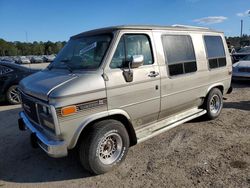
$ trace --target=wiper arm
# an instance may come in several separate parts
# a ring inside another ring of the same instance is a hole
[[[66,67],[72,74],[73,70],[66,62],[69,62],[71,60],[67,59],[64,59],[59,62],[62,62],[65,67]],[[52,65],[54,64],[51,64],[47,67],[49,71],[50,70],[55,67]]]
[[[66,63],[70,61],[69,59],[64,59],[60,61],[63,62],[63,63],[70,72],[72,73],[73,72],[72,68]]]
[[[73,70],[68,64],[64,63],[64,64],[68,70],[69,70],[72,74]]]

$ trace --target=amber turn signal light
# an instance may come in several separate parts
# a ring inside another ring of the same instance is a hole
[[[76,113],[77,111],[77,110],[76,106],[66,106],[68,107],[63,107],[61,110],[61,115],[64,116],[68,116]]]

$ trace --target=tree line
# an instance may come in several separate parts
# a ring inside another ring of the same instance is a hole
[[[250,35],[244,35],[241,37],[226,37],[226,39],[228,43],[228,45],[231,45],[228,47],[232,46],[237,50],[241,48],[242,47],[246,46],[250,46]]]
[[[40,55],[44,55],[57,54],[60,50],[66,43],[65,41],[61,42],[60,41],[56,42],[46,41],[48,42],[40,42],[34,41],[33,43],[25,42],[18,42],[20,41],[10,42],[3,40],[5,39],[0,39],[0,56],[13,56]],[[250,46],[250,35],[244,35],[241,37],[226,37],[227,42],[230,46],[229,47],[233,46],[235,49],[239,49],[241,47],[246,46]]]
[[[57,54],[59,51],[66,43],[65,41],[61,42],[60,41],[56,42],[46,41],[48,42],[40,42],[34,41],[33,43],[27,42],[18,42],[20,41],[10,42],[3,40],[5,39],[0,39],[0,56],[17,56],[36,55],[44,55]]]

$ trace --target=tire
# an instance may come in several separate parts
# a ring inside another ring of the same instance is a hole
[[[126,129],[122,123],[118,121],[114,120],[104,120],[93,124],[85,136],[80,140],[79,149],[79,153],[80,161],[83,167],[90,172],[97,175],[105,173],[109,171],[120,164],[125,158],[130,144],[129,137]]]
[[[13,105],[20,104],[21,102],[19,94],[17,89],[18,87],[17,85],[13,85],[10,87],[9,88],[6,93],[6,98],[8,102],[9,103]]]
[[[206,116],[207,119],[211,120],[215,119],[220,115],[223,105],[223,99],[222,92],[217,88],[213,88],[209,93],[204,102],[204,107],[207,111]]]

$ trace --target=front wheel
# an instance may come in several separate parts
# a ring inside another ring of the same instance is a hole
[[[92,125],[87,135],[86,134],[80,142],[79,151],[80,161],[84,168],[94,174],[102,174],[109,171],[116,166],[118,166],[125,158],[128,150],[129,144],[129,137],[126,129],[122,123],[118,121],[114,120],[103,120]]]
[[[213,88],[209,93],[204,103],[205,108],[207,111],[206,117],[211,120],[216,118],[220,115],[223,105],[223,99],[222,92],[217,88]]]
[[[19,104],[21,103],[20,96],[19,97],[18,86],[16,85],[11,86],[7,91],[6,94],[6,98],[9,103],[14,105]]]

